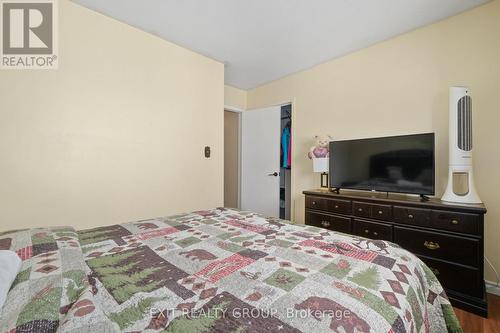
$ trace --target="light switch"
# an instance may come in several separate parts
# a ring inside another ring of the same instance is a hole
[[[206,158],[210,158],[211,152],[211,148],[208,146],[206,146],[205,149],[205,156]]]

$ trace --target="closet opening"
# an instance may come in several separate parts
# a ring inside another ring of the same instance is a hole
[[[282,219],[291,220],[291,179],[292,157],[291,155],[292,151],[291,147],[292,143],[292,104],[281,106],[281,115],[280,158],[280,186],[279,217]]]

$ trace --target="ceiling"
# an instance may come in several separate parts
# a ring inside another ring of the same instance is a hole
[[[204,55],[225,63],[225,83],[239,88],[249,89],[321,63],[450,16],[484,3],[489,0],[140,0],[72,0],[75,2]]]

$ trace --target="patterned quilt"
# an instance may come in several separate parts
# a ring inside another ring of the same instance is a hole
[[[110,226],[76,232],[70,227],[26,230],[0,234],[0,249],[14,249],[23,260],[23,266],[11,290],[0,318],[0,332],[290,332],[458,332],[462,331],[444,291],[433,273],[415,256],[392,243],[355,237],[309,226],[297,225],[273,218],[265,218],[253,213],[220,208],[212,210]]]

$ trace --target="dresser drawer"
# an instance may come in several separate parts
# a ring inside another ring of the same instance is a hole
[[[433,210],[431,214],[431,219],[430,226],[434,228],[442,229],[456,232],[478,234],[479,230],[479,226],[478,226],[480,219],[478,215],[474,214],[461,213],[457,213],[445,211]]]
[[[305,213],[306,220],[306,224],[335,231],[346,233],[351,233],[351,219],[347,217],[337,216],[333,215],[323,214],[306,210],[306,215]]]
[[[428,231],[424,231],[394,226],[394,242],[409,251],[418,255],[422,255],[433,258],[445,260],[475,267],[478,267],[479,249],[479,241],[475,239],[448,235]]]
[[[354,219],[353,224],[353,233],[360,236],[373,239],[379,239],[383,240],[392,241],[392,225],[376,222],[366,221]]]
[[[368,203],[353,201],[352,205],[352,209],[353,215],[361,217],[370,217],[371,215],[371,205]]]
[[[394,221],[396,222],[415,225],[424,226],[429,226],[430,217],[431,215],[431,211],[426,209],[412,208],[408,207],[394,206],[393,211]]]
[[[327,202],[328,210],[333,213],[334,213],[350,215],[351,213],[351,201],[347,200],[329,199],[328,200],[328,204]]]
[[[375,219],[384,220],[391,220],[392,218],[392,206],[388,205],[378,205],[375,204],[371,205],[371,217]]]
[[[481,281],[481,276],[478,270],[465,267],[444,262],[424,257],[419,257],[431,270],[436,276],[445,289],[449,289],[477,297],[483,297],[483,289]]]
[[[305,207],[307,208],[321,210],[328,210],[328,199],[320,197],[306,196],[305,201]]]

